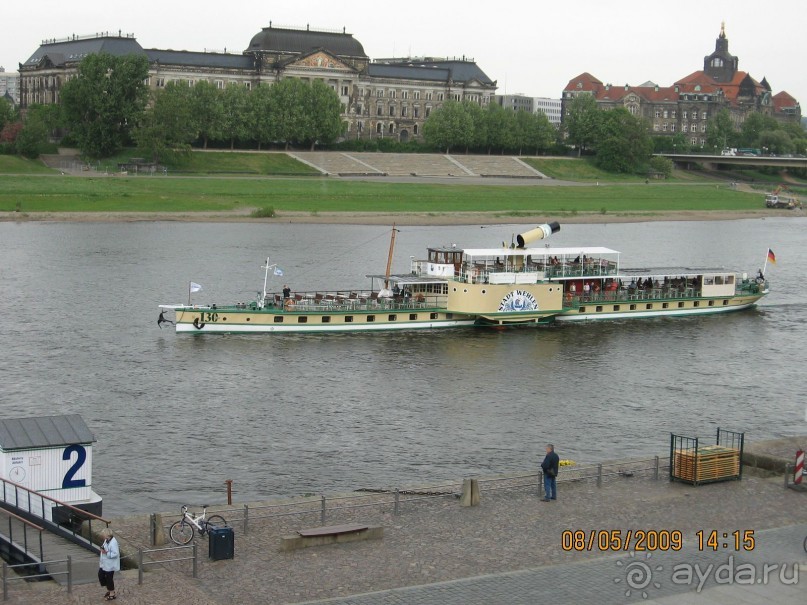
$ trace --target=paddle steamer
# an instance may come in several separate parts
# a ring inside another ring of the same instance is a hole
[[[282,333],[433,329],[467,326],[497,326],[605,319],[627,319],[721,313],[751,308],[770,291],[763,274],[751,279],[747,274],[718,268],[623,269],[618,251],[603,247],[530,247],[531,243],[543,240],[560,229],[558,223],[548,223],[518,236],[510,247],[483,249],[461,249],[454,246],[429,248],[426,259],[412,260],[409,273],[391,275],[389,271],[394,241],[394,229],[386,275],[368,275],[370,288],[333,291],[267,292],[268,277],[275,266],[266,261],[263,293],[257,300],[229,305],[159,305],[164,310],[174,310],[177,333]]]

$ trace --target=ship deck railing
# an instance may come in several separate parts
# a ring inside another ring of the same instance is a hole
[[[266,295],[265,308],[286,312],[326,312],[375,311],[401,311],[425,309],[446,309],[446,296],[418,294],[397,294],[390,297],[378,296],[378,292],[364,291],[344,291],[328,292],[316,291],[314,292],[293,292],[287,300],[280,294],[273,293]]]
[[[573,308],[581,305],[595,303],[604,303],[669,300],[680,300],[698,298],[703,296],[701,289],[697,287],[660,287],[643,289],[635,288],[623,288],[615,290],[602,292],[579,293],[573,294],[569,292],[565,292],[563,307],[568,308]],[[737,284],[734,295],[745,295],[758,294],[761,290],[761,284],[751,281],[744,281]],[[721,295],[713,298],[727,298]]]
[[[493,265],[478,263],[463,266],[463,271],[460,277],[460,281],[471,283],[490,283],[490,276],[497,274],[536,274],[536,280],[540,281],[548,279],[571,278],[593,278],[614,276],[618,275],[618,266],[616,262],[600,259],[587,263],[566,262],[557,264],[527,263],[521,266],[515,266],[503,263]]]

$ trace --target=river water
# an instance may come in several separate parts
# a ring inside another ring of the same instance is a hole
[[[278,291],[286,281],[294,290],[367,287],[365,274],[384,272],[389,241],[387,228],[373,226],[177,223],[0,223],[0,290],[6,311],[1,316],[0,413],[5,418],[79,412],[95,434],[93,488],[104,497],[104,514],[175,510],[181,503],[224,502],[224,479],[233,479],[236,501],[260,500],[271,496],[413,484],[536,468],[546,442],[554,442],[561,456],[585,463],[616,457],[664,454],[672,432],[712,439],[717,426],[742,431],[752,440],[807,433],[803,377],[807,251],[803,244],[807,218],[770,218],[754,220],[563,226],[551,243],[558,246],[601,245],[621,250],[623,266],[723,266],[756,273],[770,245],[779,261],[767,271],[774,291],[757,309],[721,316],[576,324],[550,328],[450,330],[439,332],[310,335],[181,336],[157,326],[158,304],[187,302],[189,280],[203,285],[194,302],[219,304],[252,299],[263,284],[262,262],[268,257],[286,273],[269,285]],[[393,271],[406,272],[410,255],[422,259],[427,245],[493,247],[531,226],[401,227]]]

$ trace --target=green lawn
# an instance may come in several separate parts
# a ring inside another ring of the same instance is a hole
[[[31,160],[17,156],[9,155],[0,155],[0,174],[55,174],[54,170],[47,168],[40,160]]]
[[[490,212],[502,215],[585,213],[645,213],[692,210],[738,210],[759,209],[762,201],[758,195],[739,192],[713,184],[613,184],[597,186],[513,186],[402,184],[377,181],[363,182],[322,179],[213,178],[195,177],[175,178],[159,176],[123,177],[115,176],[81,177],[59,176],[52,178],[7,176],[0,176],[0,211],[45,212],[206,212],[271,207],[277,212],[346,212],[421,213]]]
[[[596,182],[617,183],[644,182],[647,177],[633,174],[610,173],[595,166],[591,158],[546,158],[534,157],[532,158],[520,158],[526,163],[552,178],[560,180],[576,182]],[[665,182],[678,182],[703,181],[702,175],[686,171],[674,170],[670,178]]]
[[[202,175],[213,174],[272,175],[320,175],[318,171],[307,165],[292,158],[284,153],[257,153],[217,151],[202,152],[197,150],[191,153],[170,156],[159,162],[168,168],[170,174],[198,174]],[[113,157],[101,161],[99,164],[111,172],[117,171],[117,164],[129,162],[133,157],[143,157],[136,149],[122,151]]]

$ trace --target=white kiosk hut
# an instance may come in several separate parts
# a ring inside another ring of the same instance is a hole
[[[96,439],[79,414],[11,419],[0,419],[0,469],[3,479],[58,501],[100,516],[102,508],[102,498],[92,490],[92,445]],[[3,501],[8,505],[16,505],[9,493],[19,492],[10,484],[6,484]],[[58,503],[53,503],[53,508],[58,508]],[[43,510],[43,515],[48,518],[47,512]]]

